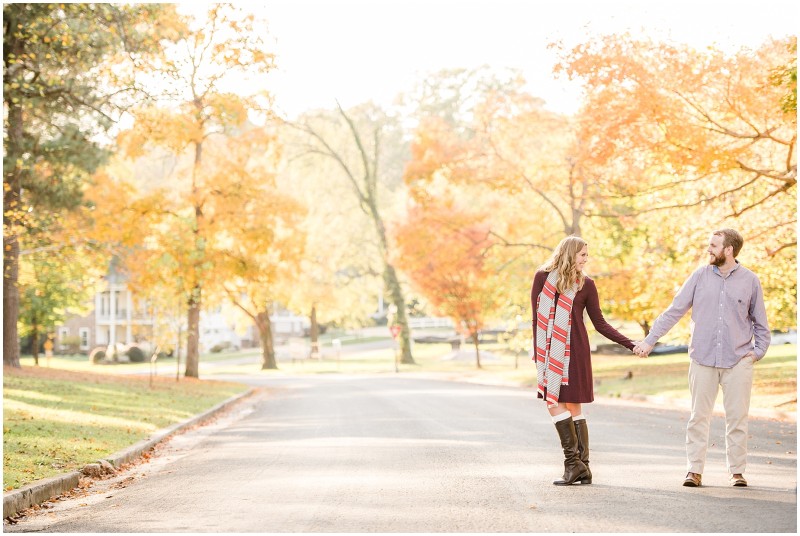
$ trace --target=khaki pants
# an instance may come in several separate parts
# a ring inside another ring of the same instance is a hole
[[[753,362],[749,357],[739,361],[734,367],[728,369],[703,366],[690,360],[689,379],[691,398],[691,415],[687,425],[686,444],[688,471],[699,474],[703,473],[708,444],[711,418],[719,387],[722,386],[726,426],[726,457],[728,469],[731,474],[743,474],[746,466],[748,419],[753,373]]]

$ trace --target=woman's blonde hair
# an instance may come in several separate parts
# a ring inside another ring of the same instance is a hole
[[[550,257],[543,265],[538,269],[545,272],[557,271],[558,277],[556,286],[559,293],[563,293],[571,288],[577,283],[577,290],[582,289],[585,281],[585,275],[579,271],[576,265],[576,261],[577,255],[588,243],[580,237],[574,236],[568,236],[561,240],[554,250]]]

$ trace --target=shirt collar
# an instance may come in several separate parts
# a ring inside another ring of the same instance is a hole
[[[731,270],[729,274],[730,275],[740,267],[740,265],[739,261],[735,259],[735,265]],[[714,265],[712,265],[713,272],[716,274],[721,276],[721,273],[718,266]]]

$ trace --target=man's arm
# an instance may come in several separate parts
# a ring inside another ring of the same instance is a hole
[[[756,360],[763,358],[769,346],[771,339],[771,335],[769,330],[763,295],[763,291],[759,280],[755,278],[754,286],[755,286],[750,302],[749,315],[753,323],[755,345],[754,352]]]
[[[636,346],[641,352],[648,354],[652,349],[656,342],[672,328],[685,314],[690,309],[692,305],[697,282],[703,269],[698,269],[689,277],[681,287],[675,296],[670,306],[656,319],[650,332],[646,338]]]

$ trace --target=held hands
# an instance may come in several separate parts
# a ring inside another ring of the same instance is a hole
[[[635,354],[642,358],[646,358],[649,354],[653,347],[643,341],[637,341],[637,342],[633,350]]]

